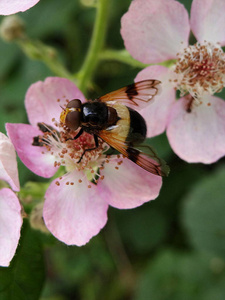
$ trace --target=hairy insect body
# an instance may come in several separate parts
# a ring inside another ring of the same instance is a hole
[[[85,149],[78,163],[79,163],[86,152],[98,148],[99,138],[118,151],[126,157],[147,171],[159,176],[168,175],[169,169],[165,162],[159,158],[150,146],[142,144],[146,137],[147,129],[146,123],[142,116],[136,110],[137,108],[142,109],[147,106],[158,92],[160,83],[158,80],[144,80],[130,85],[113,92],[107,94],[93,101],[88,101],[83,103],[78,99],[74,99],[70,101],[62,112],[60,118],[61,123],[67,128],[75,132],[80,129],[73,139],[77,139],[84,131],[93,135],[95,143],[95,148]]]

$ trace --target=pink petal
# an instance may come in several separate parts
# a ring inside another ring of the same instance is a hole
[[[125,47],[134,58],[144,63],[155,63],[175,58],[178,51],[182,48],[187,45],[190,29],[188,14],[183,5],[176,1],[160,0],[157,1],[153,0],[135,0],[132,1],[128,11],[122,18],[121,23],[121,34],[124,40]]]
[[[152,137],[160,134],[165,131],[170,111],[172,105],[175,101],[175,90],[169,81],[172,77],[172,72],[167,68],[162,66],[154,66],[150,66],[140,71],[135,79],[135,82],[146,79],[159,79],[162,83],[161,85],[162,89],[159,95],[156,95],[153,102],[149,103],[149,106],[140,112],[144,118],[147,124],[147,136]]]
[[[85,244],[94,236],[98,234],[100,230],[104,227],[107,221],[107,210],[108,206],[102,197],[101,190],[95,185],[91,183],[84,178],[81,184],[77,181],[83,176],[81,172],[75,171],[69,175],[65,176],[60,180],[59,179],[52,182],[47,191],[45,197],[45,201],[43,214],[45,223],[48,228],[56,238],[69,245],[74,245],[81,246]],[[75,185],[66,185],[67,180],[69,182],[73,181]],[[56,185],[56,181],[60,182],[59,186]],[[91,184],[91,188],[87,187]]]
[[[107,202],[108,204],[117,208],[122,209],[134,208],[139,206],[148,201],[155,199],[159,194],[160,189],[162,184],[162,177],[154,175],[146,171],[134,163],[127,159],[123,159],[123,163],[118,166],[116,162],[121,160],[116,158],[115,161],[110,161],[101,172],[101,175],[104,175],[104,179],[98,181],[98,187],[101,188],[103,197]],[[119,166],[119,169],[114,168]]]
[[[14,14],[18,12],[22,11],[22,12],[27,10],[39,2],[39,0],[0,0],[0,14],[3,15],[7,15]]]
[[[69,80],[64,78],[54,77],[49,77],[43,82],[39,81],[31,85],[26,94],[25,101],[25,105],[27,112],[29,121],[31,125],[36,126],[38,122],[44,122],[49,125],[54,126],[54,122],[52,120],[54,117],[58,122],[59,120],[62,109],[59,105],[63,106],[66,102],[66,100],[70,100],[78,98],[83,101],[86,100],[84,96],[74,83]],[[59,98],[60,102],[57,101]]]
[[[193,107],[192,111],[188,113],[185,108],[185,98],[180,99],[174,106],[171,115],[171,119],[168,126],[167,135],[171,146],[176,154],[184,160],[188,162],[192,162],[213,163],[225,155],[225,103],[222,99],[215,97],[209,96],[203,99],[204,103]],[[211,102],[210,106],[206,105]]]
[[[225,10],[225,0],[204,0],[206,1],[198,0],[193,0],[191,10],[191,18],[190,22],[191,24],[191,28],[195,36],[199,42],[203,42],[205,40],[209,42],[220,43],[223,47],[225,44],[225,30],[224,32],[225,24],[224,12]]]
[[[18,199],[14,193],[8,188],[3,188],[0,192],[0,265],[5,267],[8,266],[15,253],[18,243],[20,236],[20,232],[22,224],[21,207]]]
[[[6,126],[7,133],[11,140],[16,150],[19,157],[26,167],[36,174],[40,176],[48,178],[53,176],[57,169],[54,165],[55,158],[43,147],[34,146],[32,145],[34,137],[42,134],[40,130],[30,125],[24,124],[15,124],[7,123]],[[41,152],[45,152],[44,154]]]
[[[0,179],[5,181],[9,183],[13,190],[18,191],[19,191],[20,187],[18,175],[18,170],[17,166],[16,153],[13,145],[9,139],[10,138],[6,137],[3,133],[0,133]]]

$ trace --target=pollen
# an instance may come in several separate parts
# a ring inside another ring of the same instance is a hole
[[[51,127],[45,124],[42,124],[42,128],[43,134],[38,137],[39,146],[43,146],[46,150],[41,152],[44,154],[49,153],[55,158],[54,162],[54,166],[57,168],[61,166],[64,166],[67,172],[70,173],[74,171],[81,172],[80,178],[77,183],[83,183],[85,176],[91,183],[97,184],[99,179],[103,180],[104,176],[100,174],[104,167],[105,161],[110,162],[110,156],[104,154],[110,147],[100,139],[98,141],[98,147],[96,147],[95,142],[93,136],[85,132],[78,138],[75,138],[78,132],[74,132],[70,129],[65,126],[62,122],[57,122],[53,117],[54,126],[58,127],[59,131],[57,131]],[[70,180],[63,183],[68,186],[70,185],[74,185],[74,182]],[[60,181],[56,181],[55,183],[57,186],[61,185]],[[92,186],[88,184],[88,189]]]
[[[175,75],[172,81],[175,87],[181,91],[181,97],[189,93],[195,99],[201,99],[203,95],[209,94],[212,95],[216,93],[221,91],[225,85],[225,54],[219,44],[215,44],[205,41],[203,44],[197,43],[186,48],[181,52],[177,54],[177,61],[174,67],[174,73]]]

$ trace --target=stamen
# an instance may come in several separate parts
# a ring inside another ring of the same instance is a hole
[[[47,124],[41,123],[40,124],[43,134],[36,138],[37,146],[43,146],[46,150],[41,152],[44,154],[47,152],[54,156],[54,167],[66,166],[67,174],[67,179],[64,184],[70,187],[76,183],[72,180],[71,182],[71,173],[75,170],[81,174],[80,178],[78,179],[78,183],[86,182],[88,180],[96,184],[100,178],[102,181],[105,177],[100,173],[104,168],[104,164],[112,162],[110,154],[106,156],[104,153],[110,148],[107,144],[100,139],[98,142],[99,146],[96,148],[95,142],[93,136],[85,132],[78,138],[74,139],[78,132],[74,132],[61,121],[57,122],[55,118],[51,118],[57,130]],[[62,179],[66,177],[60,177],[55,183],[57,186],[62,185]],[[121,160],[117,162],[116,170],[122,162]],[[88,188],[92,188],[92,185],[88,183]],[[117,158],[121,158],[121,155],[117,154]],[[84,150],[95,148],[89,151]],[[57,98],[57,102],[61,101]]]
[[[181,96],[183,96],[189,92],[194,99],[200,99],[205,94],[209,94],[211,95],[218,92],[222,90],[225,85],[225,54],[221,48],[218,44],[213,44],[205,41],[203,44],[197,43],[184,49],[183,51],[177,54],[178,57],[177,62],[174,68],[175,76],[172,81],[177,89],[181,90]]]

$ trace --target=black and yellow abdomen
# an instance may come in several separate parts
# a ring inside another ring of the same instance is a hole
[[[111,131],[112,140],[115,136],[115,140],[118,136],[120,141],[122,141],[128,145],[138,144],[142,143],[145,140],[147,131],[146,123],[142,116],[136,111],[124,105],[116,104],[112,106],[116,111],[118,116],[118,120],[114,126],[110,126],[107,130]]]

